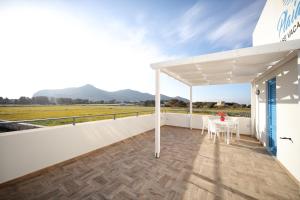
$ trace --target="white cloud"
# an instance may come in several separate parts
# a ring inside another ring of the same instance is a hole
[[[257,0],[241,10],[226,18],[221,9],[210,5],[200,1],[196,3],[188,9],[178,18],[173,21],[170,26],[165,29],[164,33],[165,37],[172,37],[172,42],[176,41],[179,43],[186,43],[196,41],[198,42],[205,41],[211,42],[213,46],[218,47],[234,48],[243,46],[243,43],[251,38],[252,32],[260,13],[257,12],[257,9],[261,8],[265,1]],[[211,6],[211,8],[207,7]]]
[[[197,27],[202,27],[195,24],[199,23],[199,18],[201,18],[201,12],[203,9],[199,3],[196,3],[196,4],[186,11],[182,17],[180,19],[177,30],[180,38],[183,42],[192,38],[199,33],[201,29],[200,29]]]
[[[263,1],[255,1],[255,2],[244,8],[223,22],[221,26],[220,26],[215,30],[210,33],[207,37],[211,42],[216,44],[216,46],[233,47],[240,47],[243,43],[251,38],[254,27],[258,18],[259,12],[258,14],[257,9],[261,7]]]
[[[157,45],[148,42],[145,38],[148,30],[144,27],[129,27],[120,20],[116,19],[112,19],[100,22],[96,25],[90,26],[84,20],[71,15],[69,13],[36,7],[12,7],[0,10],[0,69],[1,73],[0,86],[0,96],[17,97],[21,95],[30,96],[37,90],[51,88],[60,88],[74,86],[79,86],[88,83],[94,84],[97,87],[109,90],[115,90],[127,88],[135,89],[143,91],[152,92],[154,84],[153,72],[150,68],[150,63],[171,58],[162,53]]]
[[[207,11],[204,5],[198,2],[199,3],[196,3],[182,14],[179,18],[176,19],[165,29],[163,35],[164,33],[165,38],[172,37],[172,39],[177,38],[172,42],[176,41],[180,43],[183,43],[188,42],[196,38],[200,35],[204,33],[207,28],[208,27],[213,25],[212,22],[208,16],[207,18]]]

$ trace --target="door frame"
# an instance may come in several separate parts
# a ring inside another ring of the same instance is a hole
[[[267,120],[267,125],[268,143],[268,149],[275,157],[277,154],[277,111],[276,92],[276,77],[273,77],[267,81],[267,116],[266,114]],[[275,90],[272,97],[270,91],[273,84],[275,84],[275,87],[272,88]],[[272,112],[272,106],[275,106],[275,108]]]

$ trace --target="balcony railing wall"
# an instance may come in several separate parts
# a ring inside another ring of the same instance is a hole
[[[68,160],[92,151],[123,140],[150,130],[154,129],[154,114],[149,115],[143,115],[121,118],[96,121],[91,122],[79,123],[74,126],[73,124],[34,129],[2,133],[0,135],[0,184],[25,175],[64,161]],[[165,113],[161,113],[161,125],[169,125],[181,127],[189,127],[189,114]],[[202,128],[202,119],[201,115],[193,115],[193,120],[192,124],[193,128]],[[250,122],[250,118],[241,118],[242,125],[241,128],[241,133],[248,133],[250,128],[248,126]]]

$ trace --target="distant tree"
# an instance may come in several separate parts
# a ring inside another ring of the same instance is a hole
[[[23,96],[22,96],[18,99],[17,103],[20,104],[25,105],[32,104],[32,102],[31,98]]]
[[[151,107],[155,106],[155,101],[153,100],[147,100],[143,102],[143,105],[147,107]]]
[[[109,101],[108,100],[108,104],[113,104],[117,103],[116,100],[117,99],[113,99]]]
[[[240,108],[241,107],[240,104],[236,103],[233,103],[232,107],[235,108]]]
[[[216,102],[206,102],[205,106],[203,107],[208,108],[213,108],[216,104]]]
[[[63,105],[68,105],[72,104],[72,99],[70,98],[57,98],[56,100],[58,104]]]
[[[187,107],[187,103],[181,100],[179,100],[178,103],[178,107]]]
[[[168,107],[187,107],[187,103],[181,100],[176,99],[172,99],[170,100],[166,102],[165,101],[165,106]]]
[[[204,103],[202,102],[194,102],[193,105],[195,108],[203,108]]]
[[[49,97],[48,99],[50,104],[56,105],[57,103],[56,98],[54,97]]]
[[[89,101],[89,104],[102,104],[106,103],[102,100],[100,101]]]
[[[105,104],[104,100],[99,100],[101,101],[89,101],[90,104]]]
[[[163,104],[167,103],[167,100],[161,100],[160,103]]]
[[[89,100],[87,99],[76,99],[72,100],[72,103],[75,104],[88,104],[89,102]]]
[[[3,101],[3,104],[10,104],[11,102],[9,98],[8,100],[7,96]]]
[[[235,104],[231,102],[227,102],[224,104],[230,107],[231,107]]]
[[[35,104],[46,105],[51,104],[51,103],[48,98],[49,97],[43,96],[37,96],[32,98],[32,103]]]
[[[0,104],[4,104],[4,98],[2,97],[0,97]]]
[[[177,104],[179,100],[177,99],[171,99],[165,103],[165,106],[168,107],[176,107]]]

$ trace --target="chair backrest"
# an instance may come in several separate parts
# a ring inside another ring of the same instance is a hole
[[[207,129],[208,127],[208,123],[209,117],[205,115],[203,115],[202,118],[203,128]]]
[[[231,127],[236,128],[240,127],[239,126],[239,118],[237,117],[231,117],[227,120],[230,120],[232,122]]]
[[[232,121],[238,124],[239,124],[239,118],[238,117],[234,117],[233,119],[232,117]]]
[[[208,125],[209,129],[211,132],[216,133],[217,130],[215,122],[214,124],[213,121],[210,119],[208,119]]]

